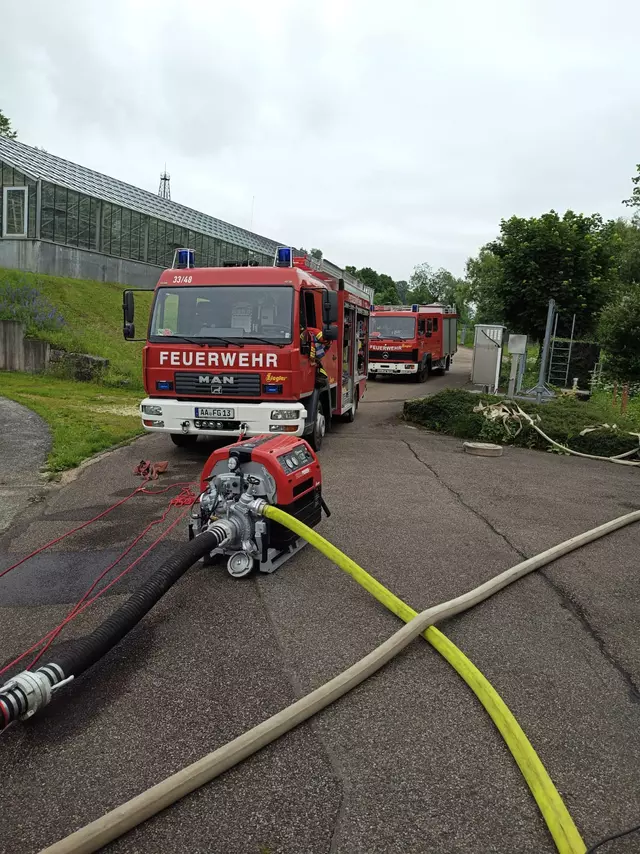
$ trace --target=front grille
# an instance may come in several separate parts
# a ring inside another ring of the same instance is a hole
[[[369,350],[369,362],[399,362],[418,361],[418,350],[408,351],[379,351]]]
[[[201,398],[252,397],[259,397],[261,390],[261,378],[259,374],[234,374],[199,372],[176,372],[174,379],[176,395],[193,395]]]

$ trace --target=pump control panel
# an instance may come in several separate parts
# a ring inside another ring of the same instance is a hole
[[[278,457],[278,462],[285,473],[292,473],[314,461],[310,451],[305,444],[300,444],[287,453]]]

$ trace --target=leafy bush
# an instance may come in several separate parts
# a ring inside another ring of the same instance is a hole
[[[540,416],[539,426],[550,438],[579,452],[603,456],[613,456],[638,447],[638,440],[625,431],[640,431],[632,420],[614,414],[602,404],[581,401],[568,396],[557,398],[548,403],[540,404],[518,401],[521,408],[529,414]],[[515,437],[515,426],[510,424],[511,435],[500,421],[488,421],[483,414],[472,411],[478,404],[502,402],[506,399],[497,396],[471,393],[462,389],[448,389],[430,397],[406,401],[404,408],[404,418],[432,430],[471,440],[509,444],[521,447],[549,450],[550,444],[527,423]],[[580,436],[580,432],[587,426],[607,423],[616,422],[618,430],[596,430]]]
[[[606,372],[613,378],[621,381],[640,382],[640,286],[626,291],[614,302],[605,307],[600,318],[599,335],[606,353]]]
[[[50,302],[24,277],[14,276],[10,278],[0,277],[0,320],[18,321],[24,324],[28,335],[34,335],[38,332],[59,330],[66,325],[63,317]]]

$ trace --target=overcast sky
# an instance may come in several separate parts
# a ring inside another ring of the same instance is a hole
[[[155,192],[166,160],[173,199],[249,229],[254,198],[253,230],[283,242],[319,248],[335,263],[371,266],[400,280],[423,260],[461,275],[467,257],[496,234],[501,217],[539,214],[552,208],[616,217],[627,213],[620,200],[629,195],[636,162],[640,162],[640,5],[634,0],[494,0],[219,0],[83,1],[5,3],[0,17],[0,107],[12,120],[21,141]]]

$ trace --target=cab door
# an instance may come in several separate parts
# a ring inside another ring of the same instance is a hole
[[[299,291],[298,336],[300,348],[300,390],[301,396],[311,393],[315,386],[315,380],[316,370],[315,365],[311,361],[310,330],[316,328],[316,308],[313,289],[304,287]]]

